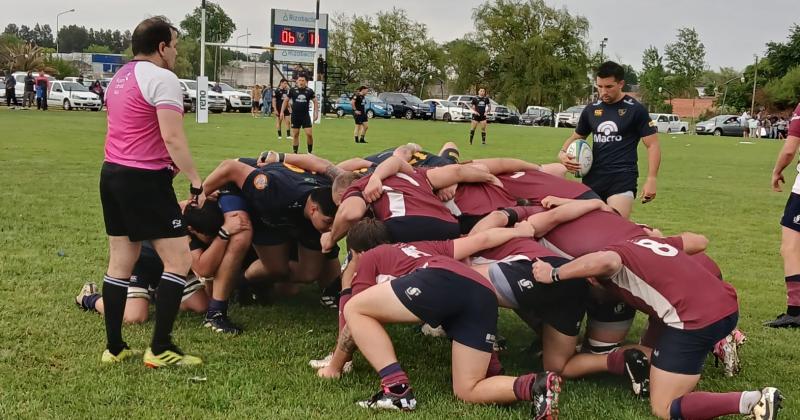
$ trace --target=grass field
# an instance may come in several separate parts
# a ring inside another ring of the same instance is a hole
[[[377,390],[377,376],[359,355],[355,361],[355,372],[338,381],[319,380],[306,362],[322,356],[334,345],[336,312],[320,308],[317,291],[310,288],[295,298],[266,307],[231,307],[231,316],[247,330],[236,338],[218,336],[202,328],[199,315],[180,314],[174,337],[184,349],[203,356],[207,364],[194,370],[146,370],[139,361],[110,368],[99,364],[105,338],[101,317],[77,310],[72,299],[85,281],[100,282],[108,259],[97,186],[105,132],[105,113],[13,111],[0,107],[0,171],[4,183],[0,193],[0,418],[193,418],[361,418],[371,416],[353,404]],[[769,175],[780,143],[761,139],[754,144],[739,144],[739,139],[661,135],[663,158],[656,201],[634,207],[633,218],[672,233],[690,229],[710,237],[709,254],[717,260],[726,278],[737,287],[741,308],[740,327],[749,337],[742,351],[743,373],[728,379],[709,361],[699,389],[714,391],[756,389],[768,385],[779,386],[789,399],[783,418],[800,418],[800,409],[793,401],[800,392],[800,363],[796,362],[800,332],[768,330],[760,323],[783,311],[785,301],[778,221],[788,193],[778,194],[769,190]],[[363,155],[412,140],[435,152],[445,140],[454,140],[462,147],[462,157],[511,156],[538,162],[551,161],[570,130],[491,125],[488,147],[467,145],[468,125],[437,122],[371,120],[367,146],[352,143],[352,119],[325,119],[316,129],[315,153],[334,161]],[[520,404],[510,407],[472,406],[456,401],[449,386],[449,343],[416,334],[411,327],[391,328],[401,362],[410,375],[420,403],[414,418],[526,418],[529,406]],[[212,115],[210,125],[196,125],[188,114],[186,126],[192,150],[202,174],[207,174],[223,158],[255,155],[266,148],[289,151],[288,142],[275,139],[272,119],[254,119],[247,115]],[[601,376],[567,383],[561,400],[563,419],[649,419],[649,404],[633,400],[623,379]],[[533,334],[509,313],[502,313],[500,333],[509,338],[509,348],[502,357],[509,373],[524,373],[541,367],[525,350]],[[153,323],[125,328],[126,341],[138,349],[148,345]],[[637,340],[643,321],[641,314],[629,339]],[[183,193],[187,180],[178,176],[175,189]],[[792,168],[786,171],[790,184],[795,175]],[[193,382],[191,377],[206,377],[206,382]]]

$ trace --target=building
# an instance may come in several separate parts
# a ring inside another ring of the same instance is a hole
[[[82,53],[59,53],[54,56],[75,65],[83,76],[92,76],[97,79],[108,78],[112,77],[116,72],[120,68],[128,61],[127,57],[121,54]]]

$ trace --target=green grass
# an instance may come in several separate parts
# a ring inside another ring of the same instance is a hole
[[[356,357],[355,372],[338,381],[318,380],[306,361],[324,355],[334,344],[336,314],[317,305],[318,293],[310,288],[299,296],[267,307],[232,307],[231,314],[247,331],[236,339],[215,335],[200,327],[200,317],[188,314],[179,315],[175,336],[179,345],[206,358],[205,366],[190,370],[147,371],[139,361],[113,367],[100,366],[99,357],[105,343],[102,318],[77,310],[71,300],[85,280],[100,281],[108,259],[97,186],[105,131],[105,113],[13,111],[1,108],[0,165],[4,187],[0,190],[0,418],[360,418],[370,416],[352,403],[375,392],[378,378],[362,357]],[[709,362],[699,389],[713,391],[754,389],[769,385],[779,386],[790,399],[784,418],[800,418],[800,410],[792,401],[800,392],[800,366],[797,362],[798,332],[766,330],[759,324],[781,312],[785,302],[778,221],[787,195],[769,191],[769,174],[780,143],[764,140],[740,145],[738,139],[662,135],[663,160],[657,200],[634,208],[633,217],[670,233],[689,230],[705,233],[711,240],[709,251],[738,290],[741,307],[740,325],[750,338],[743,350],[743,373],[728,379]],[[317,154],[335,161],[363,155],[413,140],[434,151],[446,140],[457,140],[465,159],[487,156],[511,156],[539,162],[551,161],[570,130],[491,125],[488,147],[467,145],[468,125],[418,121],[372,120],[366,146],[352,142],[352,119],[326,120],[315,129]],[[473,406],[457,402],[450,389],[449,349],[445,341],[423,337],[402,326],[391,329],[401,361],[413,380],[420,403],[416,418],[525,418],[529,408],[521,403],[511,407]],[[288,143],[276,141],[272,119],[254,119],[247,115],[211,115],[211,124],[197,126],[189,114],[186,125],[193,153],[202,173],[206,174],[223,158],[255,155],[268,147],[288,151]],[[600,376],[567,383],[561,406],[564,419],[641,419],[650,416],[647,403],[633,400],[622,379]],[[509,313],[502,313],[500,331],[511,343],[502,360],[510,373],[524,373],[541,367],[523,351],[533,335]],[[124,328],[127,341],[138,348],[147,346],[153,323]],[[637,339],[643,321],[640,315],[630,339]],[[187,180],[178,176],[175,189],[183,193]],[[206,382],[190,382],[193,376],[208,377]]]

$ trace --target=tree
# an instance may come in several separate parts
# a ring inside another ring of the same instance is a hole
[[[476,37],[484,42],[490,59],[489,70],[491,76],[488,82],[490,90],[500,101],[510,103],[522,110],[532,104],[554,106],[574,104],[579,98],[586,98],[589,93],[589,52],[586,40],[589,24],[584,17],[570,15],[566,9],[554,9],[541,0],[498,0],[486,2],[474,10],[473,17],[477,32]]]
[[[631,92],[633,86],[639,84],[639,79],[638,74],[634,68],[630,65],[626,64],[621,64],[625,71],[625,85],[623,89],[624,92]]]
[[[353,16],[348,16],[340,14],[331,19],[332,26],[329,32],[329,43],[328,54],[329,68],[338,68],[341,72],[346,91],[372,80],[370,76],[363,69],[369,59],[369,48],[363,48],[362,42],[368,42],[372,37],[372,24],[369,17]]]
[[[89,33],[84,26],[68,25],[59,30],[58,35],[58,44],[60,52],[81,52],[87,48],[90,44]]]
[[[206,40],[209,41],[223,42],[227,41],[236,30],[236,26],[231,18],[225,12],[220,5],[210,1],[206,3]],[[196,7],[191,14],[187,14],[179,26],[185,31],[187,36],[195,40],[199,40],[201,35],[201,7]]]
[[[665,53],[667,61],[667,67],[674,75],[673,93],[677,94],[686,94],[695,97],[697,93],[695,87],[698,81],[706,68],[705,57],[705,46],[700,40],[697,31],[693,28],[687,28],[685,27],[678,30],[676,43],[668,44],[665,48]]]
[[[19,32],[19,28],[16,24],[12,23],[11,23],[6,26],[6,27],[3,32],[3,34],[6,34],[11,35],[18,38]]]
[[[443,47],[446,53],[447,61],[447,69],[448,73],[453,75],[453,89],[458,92],[472,92],[477,93],[477,87],[487,84],[490,74],[490,59],[489,54],[482,44],[469,35],[463,38],[454,40],[444,45]]]
[[[41,47],[50,48],[54,48],[55,44],[53,35],[51,27],[46,24],[40,27],[39,23],[36,23],[32,31],[33,36],[32,43]]]
[[[663,92],[659,92],[659,88],[665,88],[665,81],[666,71],[663,65],[663,59],[656,47],[650,45],[643,53],[642,65],[643,69],[639,78],[639,83],[643,101],[649,108],[654,110],[664,102],[664,97]]]
[[[764,93],[769,104],[781,109],[785,109],[790,108],[797,103],[797,99],[800,98],[800,65],[794,67],[790,70],[782,77],[778,79],[773,79],[764,86]]]
[[[112,53],[111,48],[106,45],[91,44],[82,52],[89,53],[108,54]]]
[[[768,77],[774,77],[779,78],[784,76],[794,67],[800,63],[800,25],[795,24],[793,27],[786,43],[781,43],[771,42],[767,43],[767,52],[766,56],[771,64],[770,72],[765,74]]]
[[[44,57],[42,48],[29,43],[11,43],[0,46],[0,67],[12,71],[31,71],[41,69],[44,65]]]

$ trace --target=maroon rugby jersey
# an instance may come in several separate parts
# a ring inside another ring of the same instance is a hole
[[[454,246],[452,240],[446,241],[426,241],[407,243],[385,244],[369,250],[360,256],[357,269],[352,282],[351,287],[353,296],[374,285],[406,275],[417,269],[430,268],[439,268],[455,273],[472,280],[486,287],[494,292],[491,283],[478,273],[459,261],[453,259]]]
[[[537,170],[526,170],[497,175],[497,177],[503,184],[506,191],[515,198],[522,198],[538,202],[545,197],[552,196],[567,198],[577,198],[586,193],[592,190],[584,184],[562,178]]]
[[[708,256],[705,252],[699,252],[688,256],[691,258],[716,277],[721,280],[723,280],[721,269],[712,258]],[[663,238],[665,242],[681,250],[684,249],[683,239],[677,235],[675,236],[670,236]]]
[[[486,215],[497,209],[517,205],[516,198],[510,195],[504,190],[497,186],[489,183],[466,183],[458,185],[454,199],[445,204],[452,214],[457,217],[462,215],[473,216],[481,216]]]
[[[370,205],[377,220],[386,221],[392,218],[408,216],[422,216],[440,219],[452,223],[458,223],[455,218],[433,192],[426,176],[426,170],[417,168],[411,175],[400,173],[383,180],[383,193],[379,199]],[[344,199],[354,196],[361,197],[371,175],[362,178],[353,183],[345,192]]]
[[[499,261],[520,259],[519,256],[532,261],[537,258],[546,257],[554,257],[558,255],[547,249],[531,238],[515,238],[497,247],[480,252],[472,261],[475,264],[486,264]]]
[[[790,119],[788,133],[791,136],[800,137],[800,104],[798,104],[795,110]]]
[[[639,310],[660,319],[667,325],[674,328],[689,330],[701,329],[732,314],[738,310],[736,291],[731,285],[718,279],[689,256],[660,238],[644,237],[622,241],[608,246],[604,250],[616,252],[622,259],[622,269],[608,279],[602,279],[603,284],[617,292],[626,303]]]

